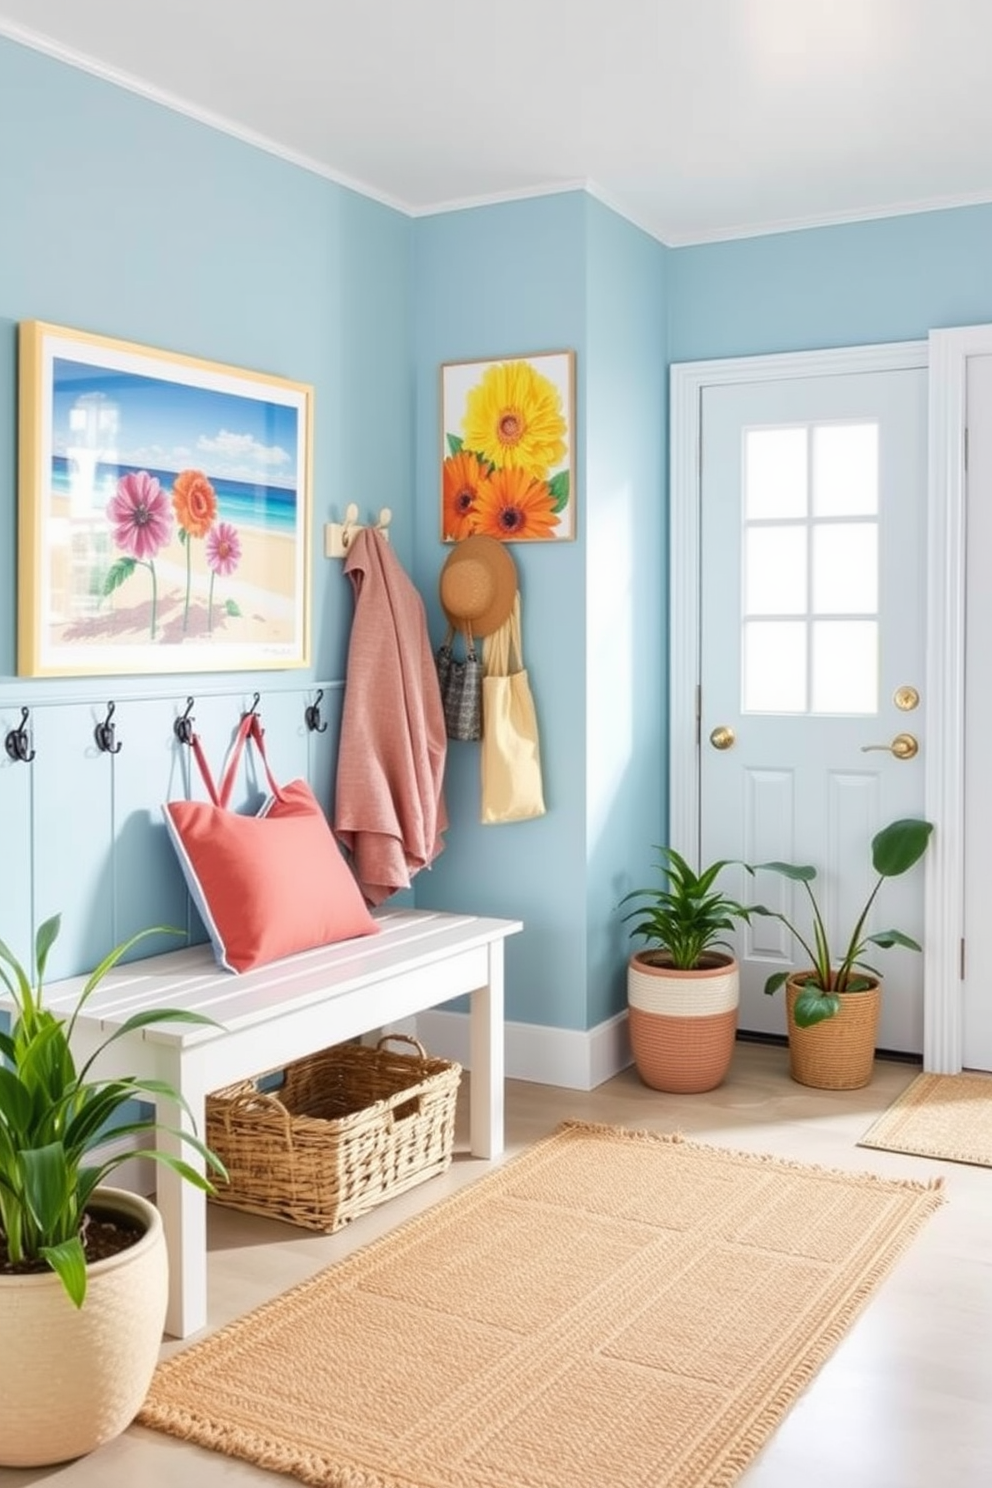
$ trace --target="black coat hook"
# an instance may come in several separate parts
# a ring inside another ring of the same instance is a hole
[[[105,720],[95,726],[94,736],[98,749],[102,752],[113,754],[119,753],[122,747],[122,742],[115,742],[115,726],[113,722],[113,717],[115,710],[115,702],[109,701],[107,709],[107,714]]]
[[[314,702],[305,708],[305,721],[308,728],[313,731],[322,733],[327,730],[328,724],[321,722],[320,703],[324,695],[324,691],[321,687],[318,691]]]
[[[191,745],[193,738],[193,726],[192,710],[194,703],[194,698],[190,696],[187,699],[187,704],[184,714],[175,719],[173,725],[175,736],[180,743]]]
[[[35,751],[30,745],[30,741],[26,726],[29,715],[29,710],[26,706],[21,708],[21,723],[19,727],[8,732],[5,738],[5,748],[8,755],[13,761],[31,762],[35,757]]]
[[[242,718],[256,715],[260,701],[260,693],[256,691],[254,694],[251,707],[242,714]]]

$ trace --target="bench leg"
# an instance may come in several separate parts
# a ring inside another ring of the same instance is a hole
[[[169,1285],[165,1332],[176,1338],[184,1338],[207,1325],[207,1266],[206,1199],[203,1191],[181,1178],[164,1163],[157,1163],[157,1206],[162,1214],[169,1259]],[[158,1138],[158,1146],[200,1170],[203,1165],[197,1154],[177,1137],[161,1131]],[[182,1130],[193,1130],[189,1115],[172,1105],[161,1107],[159,1118],[165,1125]],[[197,1101],[187,1090],[182,1092],[190,1104],[195,1120],[195,1131],[203,1138],[206,1106],[202,1094]]]
[[[488,955],[489,971],[488,986],[476,989],[470,997],[470,1145],[473,1156],[490,1159],[502,1153],[504,1145],[504,987],[503,980],[504,942],[500,939],[490,943]]]

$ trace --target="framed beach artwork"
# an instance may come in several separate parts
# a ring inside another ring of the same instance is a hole
[[[312,388],[304,384],[32,320],[19,326],[19,413],[18,674],[25,676],[104,675],[303,667],[309,662],[309,626]]]
[[[556,541],[575,537],[574,402],[574,352],[564,351],[486,361],[447,363],[441,367],[441,540],[452,543],[474,534],[483,534],[505,542]]]

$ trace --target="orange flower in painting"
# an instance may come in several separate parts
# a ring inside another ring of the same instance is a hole
[[[470,535],[476,530],[478,502],[489,481],[489,467],[470,451],[462,450],[444,459],[442,470],[443,494],[443,539],[458,541]]]
[[[494,472],[479,497],[475,531],[502,540],[540,540],[556,536],[553,530],[559,523],[559,515],[554,511],[555,501],[546,481],[536,479],[526,471],[519,468],[506,468]]]
[[[173,486],[173,505],[177,520],[189,537],[204,538],[216,519],[217,512],[217,501],[213,486],[201,471],[190,469],[178,473]]]

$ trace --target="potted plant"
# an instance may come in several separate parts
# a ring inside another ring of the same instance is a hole
[[[712,1089],[724,1080],[732,1055],[736,1033],[740,972],[732,945],[724,938],[738,920],[747,920],[749,911],[714,886],[727,861],[717,861],[697,874],[674,848],[658,846],[660,882],[657,886],[632,890],[620,902],[636,904],[622,919],[636,921],[630,932],[648,944],[630,955],[627,976],[628,1016],[632,1052],[639,1077],[652,1088],[675,1093],[695,1093]]]
[[[749,873],[772,871],[804,886],[812,925],[805,937],[784,914],[761,905],[750,906],[751,913],[775,918],[785,925],[804,951],[810,966],[797,972],[777,972],[768,978],[764,990],[769,996],[785,984],[791,1075],[799,1083],[822,1089],[856,1089],[868,1084],[872,1076],[882,985],[881,974],[864,959],[872,946],[886,949],[897,946],[920,952],[920,944],[904,933],[893,929],[867,933],[868,918],[884,880],[903,875],[924,856],[933,827],[931,823],[917,819],[898,819],[879,831],[871,841],[871,857],[876,879],[838,960],[832,949],[823,914],[811,886],[817,877],[815,867],[774,861],[747,867]]]
[[[113,1136],[153,1136],[158,1127],[152,1118],[127,1119],[124,1105],[151,1095],[181,1098],[163,1082],[130,1078],[101,1079],[93,1064],[110,1042],[132,1029],[166,1021],[210,1023],[206,1017],[169,1008],[137,1014],[110,1035],[80,1069],[71,1050],[75,1017],[112,966],[147,934],[180,932],[161,927],[140,932],[111,951],[88,978],[71,1018],[57,1017],[42,1004],[45,967],[61,921],[57,915],[40,926],[35,941],[33,978],[0,940],[0,976],[13,1019],[9,1032],[0,1032],[0,1426],[0,1463],[6,1466],[37,1466],[81,1455],[117,1435],[138,1413],[157,1362],[166,1310],[167,1272],[164,1233],[157,1209],[145,1198],[103,1185],[109,1174],[125,1160],[143,1155],[170,1166],[189,1181],[211,1192],[210,1179],[183,1159],[155,1148],[105,1153],[108,1121],[121,1117]],[[211,1169],[223,1175],[223,1166],[195,1135],[181,1134]]]

